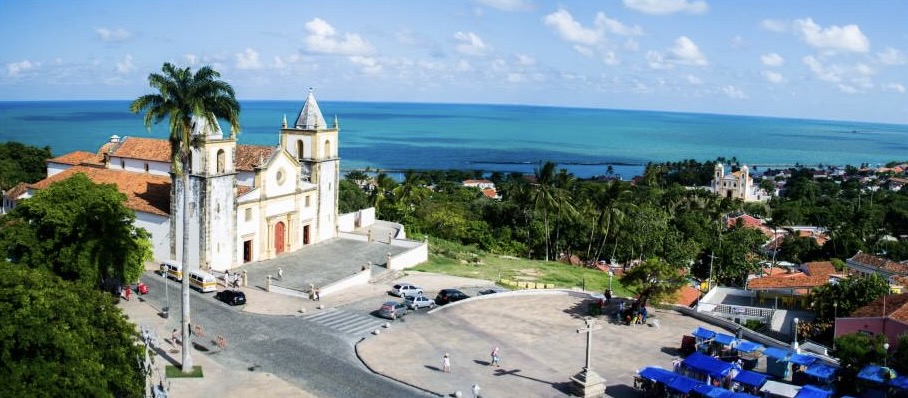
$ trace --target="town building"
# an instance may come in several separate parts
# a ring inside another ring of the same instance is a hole
[[[746,165],[741,167],[740,170],[726,174],[725,169],[723,164],[717,163],[714,169],[714,177],[711,183],[711,190],[721,197],[733,199],[740,199],[746,202],[768,201],[772,196],[758,187],[753,185],[753,180]]]
[[[235,131],[225,135],[218,125],[208,126],[200,117],[194,120],[193,136],[198,139],[198,146],[192,149],[188,171],[188,186],[184,188],[182,179],[171,174],[171,149],[168,139],[113,136],[97,153],[76,151],[47,161],[48,177],[27,187],[27,191],[14,199],[30,198],[35,192],[76,173],[84,173],[95,182],[115,184],[127,197],[126,206],[136,211],[136,226],[146,229],[151,235],[153,254],[156,260],[172,259],[186,263],[192,268],[210,269],[223,272],[247,262],[263,260],[338,236],[338,186],[340,169],[338,153],[339,128],[336,116],[332,126],[326,123],[311,90],[293,124],[288,125],[286,115],[279,130],[277,146],[238,145]],[[192,243],[188,259],[182,259],[184,190],[188,190],[189,210],[187,217],[189,239]]]

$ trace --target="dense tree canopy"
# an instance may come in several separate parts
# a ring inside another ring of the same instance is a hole
[[[36,182],[46,177],[46,160],[52,158],[50,147],[46,146],[42,148],[30,146],[17,142],[5,142],[0,144],[0,190],[7,190],[21,182],[26,182],[31,183]]]
[[[143,397],[145,384],[144,346],[137,344],[138,332],[116,306],[112,296],[87,285],[66,281],[48,272],[0,261],[0,313],[4,314],[0,326],[0,397]]]
[[[144,262],[151,258],[151,246],[146,232],[134,226],[135,212],[125,206],[126,196],[118,191],[116,185],[96,185],[84,174],[79,173],[35,193],[33,197],[22,201],[9,213],[0,218],[0,254],[14,262],[33,268],[47,270],[67,280],[85,283],[95,287],[107,280],[132,282],[137,280],[144,268]]]

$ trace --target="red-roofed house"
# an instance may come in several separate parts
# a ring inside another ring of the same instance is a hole
[[[898,348],[898,337],[908,331],[908,294],[891,294],[882,297],[854,311],[847,317],[838,318],[835,320],[834,335],[836,337],[847,334],[856,333],[867,333],[875,335],[880,334],[886,336],[887,340],[890,345],[890,352],[895,352]]]
[[[877,274],[888,280],[895,276],[908,276],[908,261],[897,262],[884,258],[872,255],[860,251],[852,257],[846,260],[846,264],[853,272],[864,275],[873,274]]]

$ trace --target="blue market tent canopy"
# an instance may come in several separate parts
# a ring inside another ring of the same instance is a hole
[[[778,360],[785,360],[793,354],[795,354],[792,351],[788,350],[781,349],[773,347],[770,347],[765,349],[762,353],[766,356]]]
[[[799,390],[797,394],[794,398],[829,398],[832,394],[832,392],[820,388],[812,385],[805,385]]]
[[[693,391],[705,397],[712,398],[726,398],[734,394],[730,391],[720,387],[716,387],[705,384],[702,384],[695,387]]]
[[[891,380],[896,378],[895,372],[890,369],[876,365],[868,365],[860,370],[857,377],[861,379],[878,383],[884,384]]]
[[[682,361],[682,365],[696,372],[708,375],[715,378],[725,377],[733,367],[733,365],[729,363],[721,361],[710,356],[705,355],[701,353],[695,352]]]
[[[831,381],[835,373],[839,369],[836,367],[834,367],[821,362],[815,362],[808,367],[805,371],[805,374],[826,381]]]
[[[696,387],[703,384],[703,382],[680,375],[676,375],[678,376],[666,385],[670,390],[676,391],[682,394],[688,394]]]
[[[761,398],[759,397],[751,394],[740,392],[733,392],[732,394],[724,397],[722,398]]]
[[[695,337],[703,339],[710,339],[716,336],[717,333],[713,331],[700,327],[699,327],[692,333]]]
[[[731,345],[737,339],[733,336],[732,336],[720,333],[717,333],[714,338],[714,341],[719,343],[723,345]]]
[[[742,384],[759,388],[765,382],[768,377],[767,375],[761,373],[745,370],[741,370],[733,379],[733,381],[738,382]]]
[[[908,376],[899,376],[890,381],[890,386],[891,386],[895,388],[904,389],[908,389]]]
[[[789,362],[799,365],[807,366],[815,362],[817,359],[816,357],[795,353],[793,353],[789,359]]]
[[[762,344],[742,340],[735,348],[740,352],[749,353],[765,348]]]
[[[665,369],[657,367],[648,367],[638,372],[640,376],[654,381],[662,383],[666,385],[679,375]]]

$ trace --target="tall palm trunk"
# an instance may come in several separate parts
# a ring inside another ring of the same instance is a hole
[[[182,334],[182,362],[181,369],[183,373],[191,373],[193,369],[193,364],[191,356],[190,305],[190,288],[188,272],[189,242],[189,228],[188,228],[190,205],[188,164],[188,157],[185,153],[181,154],[182,172],[181,180],[183,185],[182,190],[183,201],[182,222],[182,255],[183,275],[181,283],[181,288],[182,298],[181,302],[182,312],[181,326]]]

